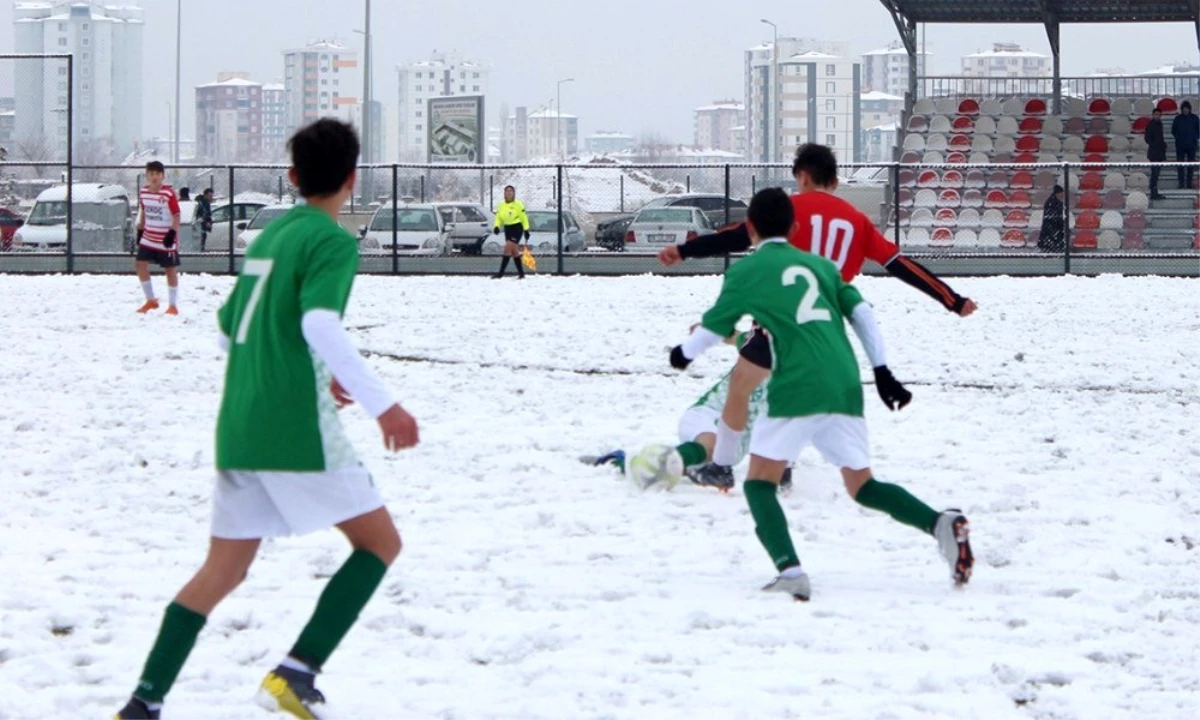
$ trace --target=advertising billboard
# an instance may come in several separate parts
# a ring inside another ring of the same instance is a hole
[[[484,96],[458,96],[450,97],[431,98],[428,102],[428,158],[430,163],[482,163],[486,159],[484,112]]]

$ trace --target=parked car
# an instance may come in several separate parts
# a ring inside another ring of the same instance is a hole
[[[480,254],[484,239],[490,234],[494,217],[482,204],[467,202],[436,202],[431,204],[437,208],[448,231],[453,248],[465,254]]]
[[[625,235],[625,244],[628,249],[632,245],[637,248],[658,249],[673,244],[680,245],[714,229],[703,211],[697,207],[658,207],[644,208],[636,214]]]
[[[133,220],[128,194],[124,186],[92,183],[75,183],[71,189],[73,250],[80,252],[119,252],[129,247],[133,237]],[[64,251],[67,243],[67,185],[48,188],[39,194],[24,225],[13,234],[12,249],[19,251]]]
[[[744,222],[748,206],[744,201],[734,198],[729,199],[728,223],[726,220],[726,199],[724,195],[712,193],[689,193],[683,194],[661,196],[650,201],[638,210],[669,207],[692,207],[700,209],[705,215],[712,230],[721,229]],[[628,228],[636,213],[611,217],[597,226],[596,240],[598,245],[614,251],[624,251],[624,241]]]
[[[18,228],[24,225],[24,219],[19,213],[7,208],[0,207],[0,251],[7,251],[11,250],[13,238]]]
[[[533,251],[539,253],[557,252],[559,225],[557,211],[527,211],[530,224],[530,238],[528,242]],[[586,238],[574,215],[569,212],[563,212],[563,252],[581,252],[586,249]],[[504,241],[501,236],[491,235],[484,241],[482,252],[486,255],[501,255]]]
[[[595,237],[596,245],[608,250],[619,252],[625,250],[624,241],[626,231],[635,217],[631,214],[604,221],[597,224]]]
[[[249,222],[260,209],[264,207],[269,203],[253,200],[240,200],[233,203],[226,203],[214,206],[211,212],[212,220],[212,228],[207,237],[205,245],[206,251],[228,252],[230,245],[230,222],[231,216],[234,223],[234,233],[238,231],[237,225]],[[199,237],[198,229],[195,236]]]
[[[449,255],[453,247],[448,229],[438,208],[432,204],[403,204],[393,208],[390,204],[379,208],[374,214],[369,225],[360,227],[360,245],[365,250],[380,250],[391,252],[395,241],[395,252],[406,255],[427,256]]]
[[[269,223],[290,211],[294,206],[290,204],[281,204],[261,207],[250,221],[238,223],[234,226],[241,231],[236,242],[236,249],[243,252]]]

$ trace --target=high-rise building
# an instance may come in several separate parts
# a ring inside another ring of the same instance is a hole
[[[428,102],[430,98],[457,96],[484,96],[486,110],[490,70],[483,64],[448,54],[435,52],[429,59],[412,62],[398,66],[399,103],[398,112],[400,126],[398,160],[420,162],[427,160],[428,117]]]
[[[290,135],[295,130],[322,117],[335,117],[358,127],[361,115],[360,93],[362,88],[362,79],[356,52],[333,42],[318,41],[299,49],[284,52],[285,74],[284,78],[285,98],[286,134]]]
[[[530,113],[525,106],[516,108],[514,113],[504,119],[502,154],[505,162],[524,162],[530,160],[556,160],[560,158],[569,158],[577,154],[579,148],[578,117],[543,106]]]
[[[632,151],[637,145],[636,137],[625,133],[615,131],[599,130],[584,138],[585,149],[588,153],[599,155],[628,152]]]
[[[1052,76],[1052,59],[1046,55],[1024,50],[1017,43],[995,43],[992,50],[967,55],[962,58],[962,73],[967,76],[1001,78],[1036,78]]]
[[[15,153],[15,148],[12,147],[15,125],[15,100],[11,97],[0,97],[0,147],[5,149],[6,156],[10,153]]]
[[[779,37],[779,54],[775,55],[770,43],[746,51],[746,157],[753,162],[787,162],[798,144],[815,141],[833,147],[842,163],[861,159],[860,97],[861,93],[861,64],[848,57],[848,46],[843,43]]]
[[[719,100],[709,105],[695,109],[694,132],[694,145],[699,148],[706,148],[734,152],[738,143],[733,128],[744,127],[745,121],[745,104],[735,100]]]
[[[894,42],[885,48],[877,49],[863,54],[862,60],[864,92],[878,92],[903,97],[908,91],[910,58],[907,51],[900,42]],[[928,69],[930,54],[926,52],[918,52],[916,56],[917,60],[917,73],[919,77],[925,76]]]
[[[263,84],[249,80],[249,73],[226,73],[219,74],[216,82],[195,87],[195,105],[197,158],[217,163],[254,162],[263,160]]]
[[[36,145],[44,149],[46,157],[65,158],[67,142],[67,107],[72,109],[76,149],[86,157],[101,159],[131,152],[142,135],[143,20],[142,9],[129,5],[115,5],[79,0],[49,0],[42,2],[17,2],[13,10],[16,53],[71,53],[74,57],[73,88],[69,88],[66,61],[40,60],[17,60],[14,69],[14,96],[16,108],[14,141],[19,153]]]
[[[289,130],[287,120],[286,91],[284,84],[277,82],[262,85],[262,148],[264,159],[268,161],[276,161],[286,158],[286,143],[289,137]]]

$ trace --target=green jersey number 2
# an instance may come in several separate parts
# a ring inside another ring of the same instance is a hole
[[[267,259],[247,259],[244,264],[242,274],[248,277],[253,277],[255,282],[236,333],[235,342],[239,344],[245,344],[251,321],[273,268],[273,260]]]
[[[807,285],[796,313],[796,322],[800,325],[816,321],[832,321],[832,316],[829,310],[816,307],[816,303],[820,296],[818,282],[812,270],[803,266],[794,266],[786,269],[782,276],[782,283],[785,287],[797,284],[798,279],[803,279]]]

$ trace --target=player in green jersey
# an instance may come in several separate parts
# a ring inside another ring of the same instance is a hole
[[[298,131],[289,142],[293,163],[289,177],[307,202],[272,223],[247,251],[244,266],[230,297],[217,315],[228,360],[216,435],[216,479],[210,547],[202,567],[169,606],[133,696],[116,718],[160,718],[161,706],[212,610],[245,578],[263,538],[337,527],[351,543],[353,553],[326,585],[313,614],[286,658],[264,680],[257,699],[262,705],[303,718],[322,718],[324,698],[314,685],[315,676],[349,630],[401,549],[400,537],[377,489],[347,440],[337,416],[338,409],[355,401],[377,420],[389,451],[416,446],[419,439],[417,424],[370,371],[340,325],[358,265],[357,240],[338,225],[336,217],[354,189],[359,143],[351,126],[325,118]]]
[[[862,343],[880,380],[880,393],[888,407],[905,406],[912,397],[887,369],[884,345],[871,309],[855,287],[844,282],[833,262],[790,246],[785,238],[795,218],[787,193],[773,187],[755,195],[748,211],[748,225],[756,251],[727,270],[721,295],[686,342],[671,351],[671,365],[682,370],[701,353],[724,340],[743,316],[749,315],[770,334],[774,363],[767,389],[767,417],[757,419],[750,440],[750,466],[744,488],[758,537],[781,574],[763,589],[787,593],[806,601],[812,592],[809,579],[802,569],[775,492],[787,465],[810,443],[830,462],[840,467],[847,492],[858,502],[935,537],[957,584],[968,582],[973,564],[966,518],[957,509],[938,513],[899,486],[874,480],[870,465],[861,380],[856,359],[844,329],[848,319]],[[723,419],[718,426],[714,463],[732,464],[745,428],[730,428]]]

